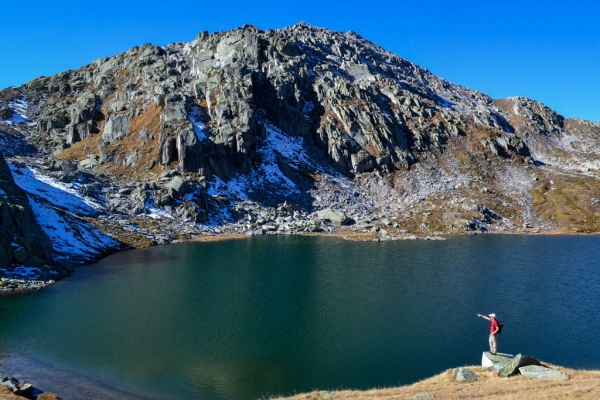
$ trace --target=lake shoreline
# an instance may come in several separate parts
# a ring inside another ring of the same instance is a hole
[[[445,238],[482,235],[490,235],[559,236],[599,236],[600,232],[573,232],[564,230],[536,231],[530,228],[526,231],[517,231],[453,234],[426,235],[410,233],[382,236],[376,233],[359,232],[341,229],[336,232],[289,234],[278,233],[265,235],[278,235],[308,237],[326,237],[339,238],[345,240],[365,242],[382,242],[400,240],[447,240]],[[80,265],[70,274],[54,276],[53,279],[34,279],[0,278],[0,296],[23,294],[33,292],[44,289],[53,285],[58,281],[75,274],[78,267],[95,264],[106,257],[121,251],[179,243],[208,242],[215,242],[245,239],[264,235],[256,235],[224,232],[220,233],[202,234],[188,240],[179,240],[164,244],[158,244],[151,246],[147,246],[128,248],[111,249],[99,257],[90,258],[89,263]]]

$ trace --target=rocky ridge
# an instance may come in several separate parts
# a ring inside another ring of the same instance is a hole
[[[194,41],[160,47],[147,44],[94,62],[79,69],[36,79],[22,86],[0,91],[0,145],[14,171],[29,169],[31,178],[41,179],[79,204],[78,212],[62,207],[64,225],[111,236],[92,254],[81,254],[81,263],[118,247],[159,244],[223,233],[257,234],[278,233],[343,233],[349,237],[375,240],[436,237],[442,234],[493,232],[598,232],[600,225],[600,123],[564,118],[537,101],[519,97],[500,100],[446,81],[353,33],[334,32],[301,23],[285,29],[263,31],[253,26],[210,34],[202,31]],[[37,191],[37,196],[58,211],[61,202],[42,199],[44,191]]]

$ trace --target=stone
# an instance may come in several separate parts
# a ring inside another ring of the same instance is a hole
[[[14,378],[10,378],[0,383],[5,386],[6,386],[11,389],[14,393],[18,393],[19,390],[18,381],[17,382]]]
[[[412,400],[422,400],[431,399],[435,399],[435,397],[433,394],[427,393],[420,393],[422,394],[417,394],[412,397]]]
[[[9,119],[12,117],[13,112],[11,108],[5,105],[0,107],[0,120],[4,120]]]
[[[478,379],[476,374],[469,370],[463,367],[459,367],[456,376],[456,380],[460,382],[471,381],[477,381]]]
[[[569,379],[568,375],[561,371],[548,368],[543,366],[537,365],[531,365],[527,366],[521,367],[520,366],[519,371],[521,375],[526,376],[532,379],[542,380],[565,381]]]
[[[16,393],[21,396],[27,397],[29,398],[33,394],[34,388],[31,384],[27,383],[25,383],[19,387],[19,389]]]
[[[67,161],[68,160],[53,160],[49,168],[50,171],[62,171],[66,173],[67,174],[75,172],[77,170],[77,166],[75,163]]]
[[[533,357],[528,356],[520,354],[517,354],[515,357],[505,364],[500,367],[498,372],[498,376],[503,377],[508,377],[519,373],[519,368],[524,366],[537,365],[541,365],[539,361]]]
[[[484,352],[482,355],[482,366],[493,370],[498,371],[500,367],[512,360],[515,356],[513,355],[502,353],[498,353],[494,355],[488,352]]]
[[[129,132],[129,125],[133,116],[133,115],[131,112],[119,113],[109,114],[107,117],[107,121],[102,134],[102,138],[105,142],[112,143],[116,143],[118,140],[127,136]]]
[[[181,176],[174,176],[166,185],[166,187],[172,189],[177,192],[180,196],[184,195],[188,191],[189,187],[189,183],[186,179],[185,181]]]
[[[334,210],[330,208],[326,208],[317,212],[317,215],[320,220],[326,220],[343,225],[350,225],[353,221],[342,212]]]
[[[88,158],[79,162],[77,165],[79,169],[91,169],[98,165],[98,163],[95,159],[89,158]]]

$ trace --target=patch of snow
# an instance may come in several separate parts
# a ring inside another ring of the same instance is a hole
[[[11,122],[14,124],[27,123],[31,122],[25,117],[27,111],[28,105],[26,101],[22,98],[20,99],[16,99],[8,103],[8,106],[12,109],[13,113],[12,117],[8,119],[1,121],[4,122]]]
[[[68,209],[72,212],[84,215],[96,215],[99,209],[103,209],[100,205],[85,198],[75,190],[68,188],[63,184],[52,178],[43,175],[29,167],[20,168],[8,163],[16,184],[28,193],[41,197],[52,204],[59,207]]]
[[[207,136],[205,132],[205,124],[203,123],[199,120],[199,116],[200,110],[196,107],[194,107],[191,111],[189,115],[190,118],[189,118],[192,124],[197,137],[200,142],[201,142],[207,139]]]
[[[43,274],[38,268],[30,267],[20,266],[13,269],[9,274],[11,279],[25,279],[29,280],[38,278]]]
[[[452,109],[452,102],[446,98],[438,94],[437,96],[438,98],[438,105],[439,105],[445,108],[449,108]]]
[[[104,250],[112,247],[116,247],[120,244],[109,236],[97,230],[91,226],[67,213],[60,212],[58,208],[51,204],[36,196],[28,196],[30,204],[35,215],[38,223],[51,240],[55,254],[55,261],[62,261],[79,257],[89,258],[98,255]]]
[[[236,195],[239,199],[244,200],[248,199],[246,194],[249,189],[246,177],[237,175],[239,176],[232,177],[228,182],[225,182],[216,175],[210,187],[207,192],[212,196],[218,196],[220,195],[227,196]]]
[[[174,219],[173,216],[163,209],[159,208],[154,205],[153,196],[148,196],[148,197],[145,203],[145,208],[147,212],[146,216],[155,219],[160,219],[165,218],[170,219]]]
[[[502,218],[499,214],[494,211],[490,209],[488,209],[488,212],[494,216],[501,218]]]

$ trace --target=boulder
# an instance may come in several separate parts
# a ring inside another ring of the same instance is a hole
[[[502,353],[498,353],[494,355],[488,352],[484,352],[482,356],[482,366],[493,370],[498,371],[500,367],[512,360],[514,357],[513,355]]]
[[[4,120],[9,119],[12,117],[13,112],[11,108],[5,105],[5,106],[0,107],[0,120]]]
[[[187,98],[179,93],[175,93],[165,96],[165,102],[164,113],[162,117],[164,121],[183,121],[187,119],[188,113],[187,111],[188,107]]]
[[[570,378],[563,372],[538,365],[530,365],[528,366],[520,367],[519,372],[523,375],[528,377],[532,379],[543,380],[565,381]]]
[[[349,225],[352,223],[352,219],[348,217],[342,212],[334,210],[330,208],[327,208],[322,210],[318,211],[317,215],[320,220],[327,220],[335,223],[339,223],[341,225]]]
[[[49,168],[50,171],[62,171],[67,174],[75,172],[77,170],[77,166],[75,163],[65,160],[53,160]]]
[[[471,381],[477,381],[478,379],[476,374],[469,370],[463,367],[459,367],[456,376],[456,380],[460,382]]]
[[[102,135],[103,141],[110,143],[116,143],[120,139],[127,136],[129,132],[129,125],[133,115],[130,111],[125,113],[115,113],[107,115],[107,120]]]
[[[172,189],[178,193],[179,195],[183,195],[188,191],[189,185],[188,181],[184,180],[181,176],[174,176],[176,177],[172,178],[170,182],[166,184],[166,187]]]
[[[528,356],[520,354],[518,354],[507,363],[501,366],[498,372],[498,376],[503,377],[508,377],[519,373],[519,368],[526,366],[535,365],[541,365],[539,361],[533,357]]]
[[[435,399],[435,397],[433,394],[427,393],[420,393],[422,394],[417,394],[412,397],[412,400],[420,400],[431,399]]]

